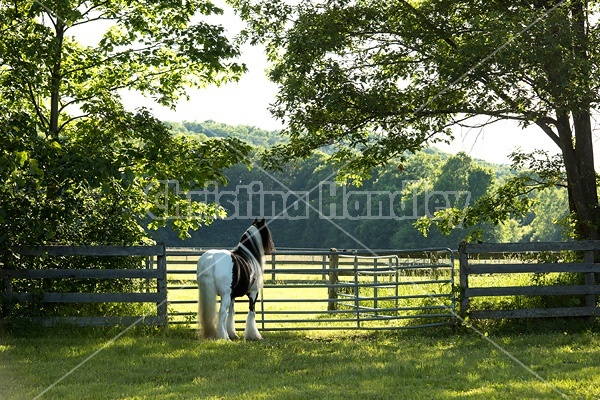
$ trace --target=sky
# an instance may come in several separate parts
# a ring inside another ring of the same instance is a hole
[[[175,110],[153,104],[147,99],[138,94],[124,94],[124,101],[130,107],[146,106],[154,111],[154,115],[161,120],[178,121],[202,121],[211,119],[233,125],[249,125],[268,130],[277,130],[282,128],[282,124],[274,119],[268,110],[269,104],[273,102],[277,91],[276,85],[267,79],[266,74],[267,63],[262,48],[246,45],[242,50],[240,61],[246,63],[248,70],[238,82],[224,84],[219,87],[213,85],[203,89],[188,89],[189,101],[181,100]]]
[[[282,124],[271,116],[268,107],[274,101],[277,91],[276,85],[268,80],[265,71],[268,66],[262,47],[246,45],[242,49],[240,61],[246,63],[248,71],[239,82],[225,84],[219,87],[212,86],[204,89],[189,90],[189,101],[183,100],[179,102],[175,110],[155,105],[152,101],[137,94],[124,94],[124,101],[127,107],[133,109],[143,106],[151,109],[157,118],[168,121],[193,121],[202,122],[206,120],[212,120],[232,125],[248,125],[267,130],[278,130],[282,128]],[[496,163],[510,164],[509,155],[518,147],[525,151],[540,149],[546,150],[553,154],[559,153],[559,148],[538,128],[533,126],[523,130],[513,121],[501,121],[481,129],[457,128],[453,130],[455,138],[450,145],[440,144],[434,145],[444,151],[454,154],[462,150],[474,158]],[[225,11],[224,15],[214,18],[215,22],[223,24],[232,36],[242,28],[243,24],[230,8],[221,1],[216,1]],[[598,149],[595,153],[600,154],[599,134],[595,134],[594,140]],[[600,166],[600,161],[597,156],[596,166]]]

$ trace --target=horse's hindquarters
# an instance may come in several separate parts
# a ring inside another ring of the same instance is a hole
[[[232,275],[232,269],[233,265],[230,251],[224,250],[209,250],[202,255],[198,262],[197,278],[201,291],[203,287],[212,286],[217,295],[222,296],[231,294]]]

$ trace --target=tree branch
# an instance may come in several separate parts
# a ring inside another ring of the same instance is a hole
[[[49,123],[48,119],[47,118],[44,114],[35,97],[35,92],[34,94],[33,88],[30,82],[26,79],[25,78],[28,93],[30,98],[30,100],[33,105],[36,112],[36,114],[43,124],[48,125]]]

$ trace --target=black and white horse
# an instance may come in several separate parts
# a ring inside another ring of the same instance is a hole
[[[261,336],[256,325],[255,316],[255,306],[259,291],[263,285],[263,270],[265,262],[265,255],[271,254],[274,250],[271,234],[264,219],[254,221],[242,236],[239,243],[234,250],[210,250],[204,253],[198,261],[197,276],[199,291],[198,321],[202,328],[204,337],[230,340],[238,337],[235,331],[234,313],[234,299],[246,295],[249,299],[249,311],[247,316],[244,337],[249,340],[262,340]],[[217,294],[221,300],[218,316],[218,322],[215,329],[216,299]]]

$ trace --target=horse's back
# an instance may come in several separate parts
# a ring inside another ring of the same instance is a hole
[[[220,265],[228,262],[231,263],[231,252],[227,250],[208,250],[199,258],[198,263],[198,277],[201,277],[201,274],[204,274],[210,270]]]

